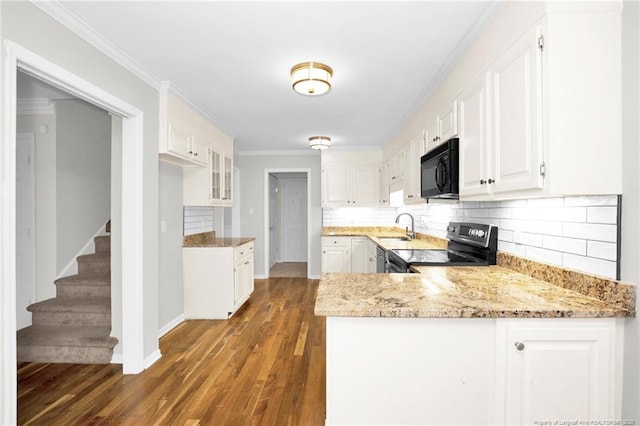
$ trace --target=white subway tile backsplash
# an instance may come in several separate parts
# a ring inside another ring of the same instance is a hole
[[[513,242],[524,245],[538,247],[542,247],[543,236],[540,234],[534,234],[518,231],[513,232]]]
[[[609,243],[597,241],[587,241],[587,256],[612,261],[617,261],[617,245],[613,243]]]
[[[527,207],[549,207],[564,206],[564,198],[533,198],[531,199],[527,199]]]
[[[544,235],[543,240],[542,247],[547,249],[576,254],[583,255],[587,255],[587,241],[583,239],[568,238],[564,237],[550,236]]]
[[[539,248],[535,247],[525,246],[525,256],[523,257],[541,262],[548,263],[559,266],[562,266],[563,258],[563,253],[561,252]]]
[[[599,196],[561,197],[495,201],[464,201],[456,203],[433,203],[397,208],[339,208],[323,209],[323,222],[325,226],[393,226],[396,215],[402,212],[411,213],[416,220],[416,231],[442,238],[446,238],[446,227],[450,221],[463,221],[493,224],[499,227],[499,250],[523,257],[567,267],[616,279],[617,195]],[[407,226],[403,219],[402,226]]]
[[[214,230],[213,216],[214,208],[205,206],[184,206],[183,225],[183,235],[191,235],[206,232],[210,232]]]
[[[565,197],[565,206],[617,206],[617,195],[602,195],[600,196],[585,196]]]
[[[615,278],[616,274],[616,262],[596,259],[590,257],[580,256],[565,253],[563,256],[563,261],[562,266],[569,268],[605,277],[611,278],[611,277]]]
[[[522,245],[516,244],[515,243],[499,241],[498,244],[498,250],[510,253],[514,255],[522,257],[526,257],[526,247]]]
[[[617,220],[617,215],[618,211],[617,207],[587,207],[587,220],[589,223],[612,224],[616,224]]]
[[[582,238],[587,240],[591,240],[611,242],[616,242],[617,234],[617,229],[616,225],[604,224],[578,223],[565,223],[562,235],[567,237],[576,238]]]
[[[521,199],[519,200],[507,200],[501,201],[499,202],[502,207],[524,207],[528,204],[526,199]]]

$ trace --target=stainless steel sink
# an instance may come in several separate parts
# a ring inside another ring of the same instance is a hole
[[[378,237],[377,239],[383,242],[397,242],[407,241],[411,240],[407,237]]]

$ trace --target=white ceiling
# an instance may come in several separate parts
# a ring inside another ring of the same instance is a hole
[[[243,2],[169,2],[163,1],[123,2],[63,1],[62,5],[129,56],[141,67],[161,81],[168,81],[216,119],[217,123],[235,138],[236,151],[248,151],[308,149],[308,136],[324,133],[332,138],[334,147],[381,147],[387,144],[429,95],[455,60],[497,9],[499,3],[475,1],[349,2]],[[334,68],[333,90],[327,94],[313,98],[300,95],[291,90],[289,69],[297,63],[311,60],[325,63]]]

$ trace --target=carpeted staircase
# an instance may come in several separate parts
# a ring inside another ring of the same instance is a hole
[[[32,326],[17,331],[17,361],[24,361],[48,363],[67,363],[100,364],[110,363],[114,347],[117,343],[117,339],[110,336],[111,327],[110,252],[110,235],[95,237],[95,254],[77,256],[79,274],[55,280],[57,297],[32,304],[27,308],[32,314]],[[111,228],[108,222],[107,231]]]

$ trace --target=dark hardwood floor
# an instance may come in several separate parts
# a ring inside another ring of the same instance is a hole
[[[20,425],[87,425],[91,424],[134,425],[323,425],[325,417],[325,318],[314,316],[313,309],[318,281],[301,278],[274,278],[267,280],[256,280],[254,294],[241,310],[229,320],[193,320],[184,322],[159,340],[162,358],[140,375],[123,375],[120,365],[91,365],[18,363],[18,420]]]

